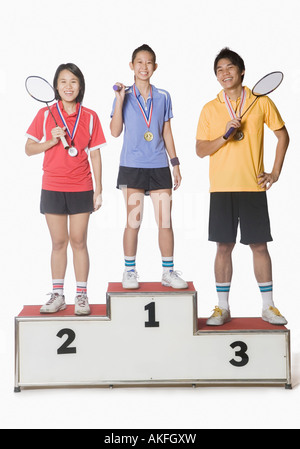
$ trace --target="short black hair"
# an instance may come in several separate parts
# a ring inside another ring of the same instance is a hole
[[[241,73],[246,70],[245,69],[245,65],[243,60],[240,55],[233,51],[227,47],[224,47],[219,53],[216,57],[214,63],[214,71],[216,75],[217,73],[217,66],[219,61],[224,58],[229,59],[232,64],[238,67]],[[242,82],[244,78],[244,75],[241,76]]]
[[[156,63],[156,55],[152,48],[148,45],[146,44],[144,44],[134,50],[132,54],[132,58],[131,62],[133,63],[138,53],[142,51],[146,51],[150,53],[153,56],[154,64]]]
[[[81,71],[75,64],[71,63],[65,63],[67,64],[62,64],[58,67],[54,76],[53,83],[53,85],[55,93],[55,99],[57,100],[61,100],[61,98],[58,92],[57,88],[57,84],[59,76],[59,75],[63,70],[67,70],[74,74],[79,80],[80,88],[79,94],[78,95],[76,99],[76,102],[81,103],[83,100],[84,95],[85,91],[85,80],[83,75]]]

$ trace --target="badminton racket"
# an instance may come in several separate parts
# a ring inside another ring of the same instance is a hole
[[[276,89],[281,83],[284,77],[283,73],[279,71],[275,71],[270,73],[266,75],[258,81],[255,85],[252,90],[252,94],[256,97],[252,103],[249,106],[243,113],[240,117],[240,120],[244,116],[257,100],[262,96],[268,95]],[[223,137],[226,141],[232,133],[236,128],[232,127],[226,132],[226,133]]]
[[[38,101],[46,104],[57,128],[59,126],[48,104],[55,100],[55,93],[53,88],[48,81],[41,77],[37,76],[28,76],[25,82],[25,86],[27,91],[31,97]],[[68,150],[70,147],[67,141],[63,135],[60,138],[63,144],[64,148]]]

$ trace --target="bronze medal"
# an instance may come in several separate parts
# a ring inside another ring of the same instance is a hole
[[[246,91],[244,87],[241,94],[239,110],[238,114],[237,115],[232,105],[229,98],[225,92],[226,91],[223,91],[224,101],[230,116],[232,120],[237,118],[241,118],[242,116],[242,111],[244,107],[246,100]],[[233,138],[235,141],[239,141],[243,140],[244,136],[243,130],[239,129],[238,129]],[[225,135],[226,137],[226,141],[229,136],[230,136],[231,132],[233,132],[234,128],[233,127],[229,129]]]
[[[244,139],[244,133],[240,130],[238,130],[235,135],[234,138],[235,141],[240,141]]]

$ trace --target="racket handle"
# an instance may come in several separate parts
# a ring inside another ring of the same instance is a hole
[[[119,91],[123,88],[120,86],[115,84],[113,87],[113,90],[115,91]],[[127,86],[125,86],[125,90],[129,89],[129,87]]]
[[[231,127],[225,134],[223,137],[226,141],[227,140],[235,129],[234,127]]]
[[[63,136],[61,137],[60,138],[62,143],[65,149],[69,149],[70,147],[64,136]]]

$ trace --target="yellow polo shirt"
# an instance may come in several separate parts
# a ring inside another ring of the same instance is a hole
[[[281,129],[285,124],[272,100],[266,96],[259,98],[242,119],[241,129],[244,134],[244,139],[240,141],[236,141],[231,139],[225,143],[217,152],[210,156],[210,166],[209,171],[211,192],[258,191],[262,191],[257,182],[257,175],[264,171],[264,165],[263,161],[264,151],[264,123],[273,131]],[[225,129],[227,122],[231,120],[230,116],[225,103],[222,89],[215,99],[207,103],[203,108],[200,115],[197,131],[197,140],[213,140],[225,134]],[[247,95],[243,111],[245,111],[255,98],[249,88],[245,87]],[[231,101],[233,108],[236,112],[239,110],[240,98],[236,101]]]

